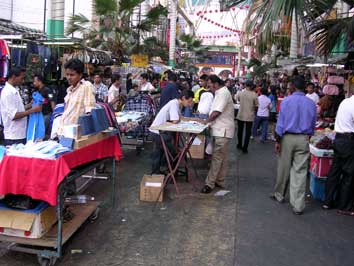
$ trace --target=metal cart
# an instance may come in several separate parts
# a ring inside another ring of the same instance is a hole
[[[112,161],[112,172],[111,176],[112,188],[109,203],[114,209],[116,200],[116,161],[114,157],[99,160],[78,167],[72,170],[58,187],[57,204],[57,216],[58,222],[50,231],[41,238],[37,239],[32,239],[0,235],[0,248],[4,248],[8,250],[22,252],[37,255],[39,264],[42,266],[51,266],[56,263],[57,259],[61,258],[62,254],[63,246],[78,229],[91,217],[96,218],[98,214],[100,203],[98,202],[90,202],[85,204],[71,205],[71,211],[74,215],[73,219],[65,223],[63,220],[64,200],[66,195],[68,186],[74,182],[80,177],[89,171],[93,170],[105,161],[110,160]],[[90,178],[95,180],[95,174]]]

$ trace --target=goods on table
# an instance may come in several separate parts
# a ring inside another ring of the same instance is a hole
[[[333,142],[335,135],[334,131],[328,130],[322,131],[316,131],[315,136],[311,138],[310,151],[311,155],[310,166],[310,171],[318,177],[323,178],[327,177],[328,174],[333,161]]]

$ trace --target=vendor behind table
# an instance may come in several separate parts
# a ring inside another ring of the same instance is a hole
[[[67,90],[67,94],[65,98],[65,108],[61,120],[60,126],[58,132],[58,136],[62,135],[64,126],[66,125],[77,124],[80,116],[90,112],[94,108],[96,103],[93,85],[89,81],[85,81],[83,78],[84,66],[83,62],[77,59],[70,59],[65,65],[65,70],[66,76],[68,81],[71,86]]]

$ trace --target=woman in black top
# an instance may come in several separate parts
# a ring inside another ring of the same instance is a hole
[[[132,73],[128,73],[127,75],[126,82],[126,86],[127,96],[129,92],[133,87],[133,85],[132,78],[133,80]]]

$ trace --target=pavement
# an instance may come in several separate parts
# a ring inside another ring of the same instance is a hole
[[[226,180],[226,190],[231,191],[223,197],[217,197],[213,194],[203,195],[196,191],[191,184],[200,189],[207,174],[208,166],[205,162],[197,162],[199,177],[194,177],[191,183],[186,183],[184,178],[177,178],[181,193],[177,198],[172,185],[168,187],[163,202],[157,205],[139,201],[140,181],[143,175],[150,172],[149,146],[139,155],[130,149],[124,152],[125,156],[118,165],[118,178],[117,209],[102,208],[98,219],[94,223],[86,222],[65,246],[63,258],[55,265],[64,266],[111,266],[115,265],[130,266],[144,265],[149,266],[320,266],[354,266],[354,218],[337,215],[335,211],[323,211],[320,207],[320,203],[309,198],[305,213],[301,216],[294,216],[288,202],[280,204],[269,199],[268,195],[272,190],[276,173],[276,157],[273,151],[273,143],[260,144],[256,140],[251,143],[249,154],[245,155],[236,150],[235,140],[230,146],[230,157],[228,173]],[[38,265],[36,256],[8,251],[0,251],[0,266]],[[107,197],[110,186],[108,182],[98,181],[86,192],[100,199]],[[71,250],[81,250],[82,254],[72,254]]]

